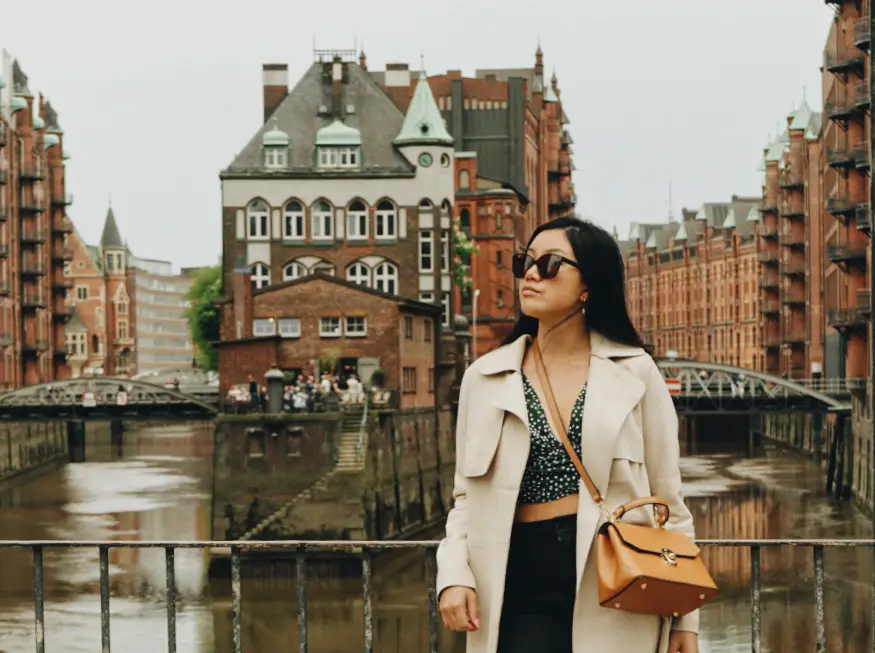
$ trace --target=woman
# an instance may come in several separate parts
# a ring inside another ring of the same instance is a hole
[[[669,624],[659,617],[599,607],[594,541],[603,516],[588,492],[580,492],[580,477],[555,433],[535,364],[532,344],[536,341],[569,439],[610,507],[650,494],[666,499],[670,509],[669,527],[694,536],[692,519],[681,494],[676,414],[663,379],[632,324],[626,309],[622,258],[610,234],[577,218],[559,218],[536,228],[525,252],[514,256],[514,275],[519,279],[520,317],[503,345],[472,363],[462,382],[458,414],[454,506],[447,519],[446,536],[438,550],[438,589],[442,619],[449,629],[468,632],[467,653],[698,653],[698,612],[687,614]],[[623,519],[647,523],[653,516],[642,510]]]

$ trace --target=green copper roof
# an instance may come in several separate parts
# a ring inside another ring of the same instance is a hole
[[[635,241],[640,240],[640,229],[638,223],[632,223],[630,230],[629,239]]]
[[[274,127],[273,129],[264,133],[262,137],[262,145],[267,146],[287,147],[290,141],[288,134]]]
[[[35,116],[32,123],[33,129],[40,130],[45,128],[45,121],[39,116]]]
[[[559,101],[552,86],[548,84],[546,91],[544,95],[544,102],[552,102],[554,103]]]
[[[812,113],[806,102],[804,100],[801,106],[795,113],[792,121],[789,127],[790,130],[806,130],[812,118]]]
[[[316,136],[316,146],[361,146],[362,140],[360,131],[345,124],[339,120],[335,120],[333,123],[318,130]]]
[[[43,149],[46,150],[60,143],[60,138],[55,134],[45,134],[43,141]]]
[[[778,139],[772,143],[769,147],[765,157],[765,162],[776,162],[781,160],[783,151],[783,143]]]
[[[707,220],[707,215],[704,205],[697,213],[695,217],[695,219],[699,221],[703,221]]]
[[[62,153],[62,157],[64,160],[68,160],[72,157],[69,151],[65,146],[63,149]]]
[[[454,140],[447,130],[429,85],[424,71],[421,71],[415,92],[407,111],[401,130],[394,142],[397,145],[429,144],[452,145]]]
[[[27,108],[28,104],[26,99],[20,96],[14,96],[10,102],[10,107],[11,113],[16,113],[16,112]]]
[[[688,238],[686,232],[685,223],[681,223],[680,227],[677,233],[675,234],[674,239],[675,242],[686,242]]]
[[[656,236],[656,232],[653,230],[650,234],[648,239],[645,245],[645,247],[649,249],[653,249],[657,247]]]
[[[757,207],[753,206],[751,209],[746,218],[746,222],[760,222],[762,218],[761,214]]]
[[[736,228],[736,220],[735,216],[734,209],[730,209],[722,225],[722,227],[726,229],[731,228]]]

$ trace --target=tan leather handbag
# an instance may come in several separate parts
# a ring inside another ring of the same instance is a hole
[[[598,530],[596,567],[598,574],[599,602],[602,607],[670,617],[678,617],[696,610],[717,594],[717,588],[699,555],[700,551],[695,542],[682,533],[663,528],[669,517],[669,507],[663,499],[651,496],[628,501],[609,513],[600,494],[568,438],[566,428],[551,388],[538,344],[535,340],[533,350],[537,372],[560,440],[592,497],[607,519]],[[649,505],[654,507],[656,526],[621,523],[621,519],[628,512]]]

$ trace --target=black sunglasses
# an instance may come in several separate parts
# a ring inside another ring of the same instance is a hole
[[[545,254],[537,259],[526,253],[522,252],[518,252],[513,255],[512,264],[512,271],[514,276],[518,279],[523,279],[528,271],[532,266],[536,266],[541,279],[552,279],[557,275],[563,263],[567,264],[575,268],[579,268],[577,263],[558,254],[552,253]]]

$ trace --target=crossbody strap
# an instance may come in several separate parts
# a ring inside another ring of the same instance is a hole
[[[537,372],[547,403],[547,407],[556,426],[556,435],[562,444],[596,504],[603,505],[603,499],[575,450],[568,437],[566,428],[552,390],[543,361],[537,338],[533,342],[534,360]]]

